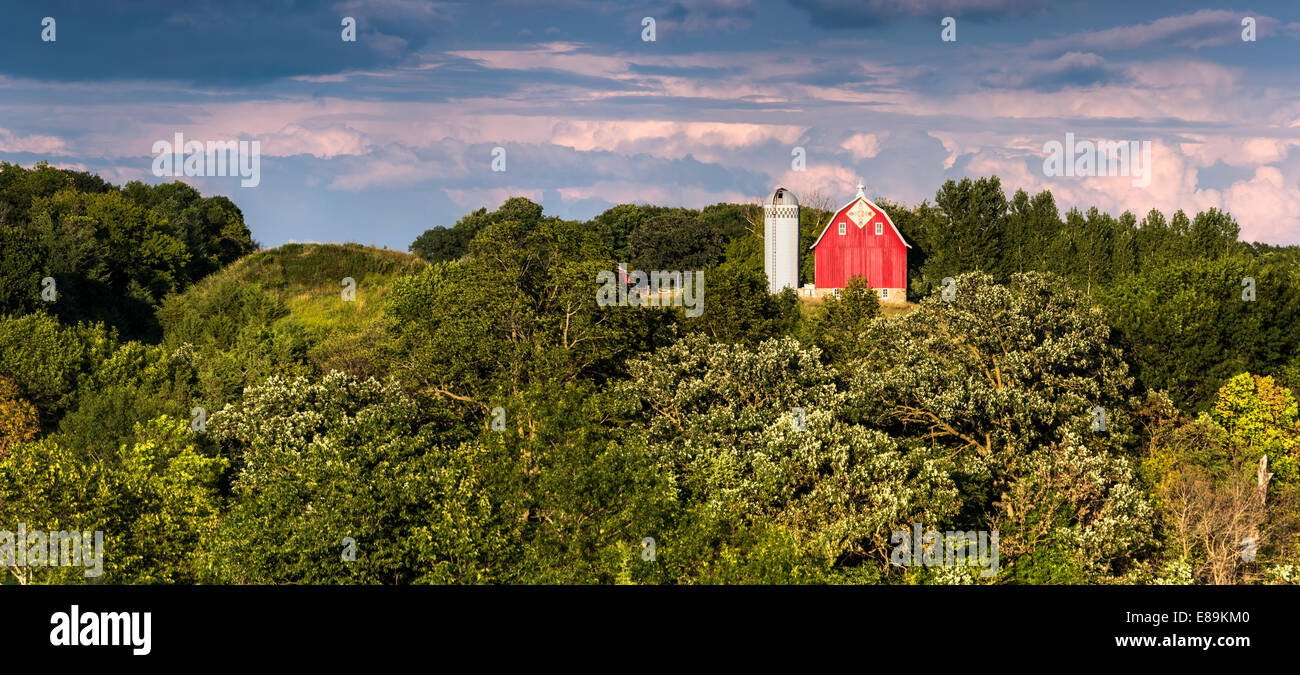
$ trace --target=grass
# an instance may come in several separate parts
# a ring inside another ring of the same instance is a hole
[[[398,251],[373,248],[354,243],[342,244],[287,244],[277,248],[258,251],[236,262],[228,272],[249,282],[259,283],[268,288],[282,287],[319,288],[330,286],[338,287],[343,277],[353,277],[360,283],[366,278],[386,278],[418,272],[426,264],[416,256]]]
[[[880,304],[882,316],[889,318],[897,318],[908,314],[917,308],[919,304],[910,302],[901,303],[885,303]],[[813,318],[819,314],[823,303],[823,297],[799,296],[801,313],[804,318]]]
[[[910,313],[918,307],[918,303],[906,302],[901,304],[883,303],[881,305],[882,315],[888,318],[895,318],[903,316]]]
[[[296,324],[319,339],[332,334],[363,335],[380,316],[387,294],[396,278],[415,273],[428,266],[423,260],[407,253],[349,243],[345,244],[289,244],[252,253],[186,291],[186,295],[202,297],[231,282],[243,286],[258,286],[265,293],[280,300],[289,312],[274,322],[271,328],[281,328],[290,323]],[[355,301],[343,301],[343,278],[355,279]]]

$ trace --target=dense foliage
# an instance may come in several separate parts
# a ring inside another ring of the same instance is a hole
[[[157,339],[159,332],[155,311],[166,294],[183,291],[199,279],[257,248],[238,208],[225,197],[203,197],[194,189],[181,183],[150,186],[136,181],[119,190],[88,174],[56,169],[44,164],[28,169],[3,162],[0,166],[0,315],[49,311],[65,323],[102,322],[118,329],[125,337]],[[42,298],[45,278],[53,279],[54,299]]]
[[[720,203],[700,210],[621,204],[584,223],[546,216],[539,205],[518,197],[419,235],[408,254],[353,245],[291,245],[257,252],[236,206],[178,184],[116,188],[84,172],[2,165],[0,186],[0,530],[103,531],[106,583],[851,583],[920,584],[1290,583],[1300,578],[1300,250],[1239,242],[1236,222],[1222,211],[1114,216],[1091,209],[1060,214],[1051,193],[1005,195],[997,177],[946,182],[931,202],[910,207],[880,200],[909,243],[909,304],[883,305],[861,279],[824,301],[766,292],[760,207]],[[648,307],[597,304],[598,277],[622,263],[636,269],[702,272],[702,316],[669,301]],[[998,559],[992,566],[896,564],[897,533],[914,529],[998,534]],[[87,583],[82,568],[7,565],[2,583]],[[811,281],[809,246],[835,206],[810,197],[801,221],[804,281]],[[53,302],[41,297],[46,276],[56,280]]]

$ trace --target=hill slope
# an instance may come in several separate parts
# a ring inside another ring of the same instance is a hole
[[[167,297],[158,312],[166,345],[173,349],[189,342],[223,385],[212,393],[223,400],[270,374],[304,375],[337,369],[363,376],[371,374],[372,357],[381,346],[383,301],[396,278],[419,271],[428,264],[414,255],[353,244],[289,244],[252,253],[180,294]],[[343,299],[345,277],[356,281],[354,301]]]
[[[283,300],[291,318],[311,330],[326,331],[361,328],[373,321],[382,309],[383,301],[394,278],[417,272],[426,264],[415,256],[399,251],[377,249],[356,244],[288,244],[277,248],[259,251],[241,259],[216,276],[225,279],[233,279],[246,284],[256,284]],[[356,281],[355,301],[342,301],[342,282],[346,277]]]

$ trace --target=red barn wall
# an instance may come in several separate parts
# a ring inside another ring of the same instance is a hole
[[[815,248],[815,285],[819,288],[844,288],[851,276],[864,276],[872,288],[906,288],[906,247],[880,210],[876,209],[873,218],[860,228],[846,215],[847,207],[836,214]],[[839,222],[846,223],[846,235],[838,235]],[[882,225],[882,234],[875,235],[877,221]]]

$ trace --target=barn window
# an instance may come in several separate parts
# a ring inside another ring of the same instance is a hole
[[[885,299],[889,298],[889,289],[885,288],[881,290],[881,297]]]
[[[846,224],[843,220],[838,223],[838,235],[846,235]]]
[[[878,221],[875,225],[875,235],[883,235],[883,223]]]

